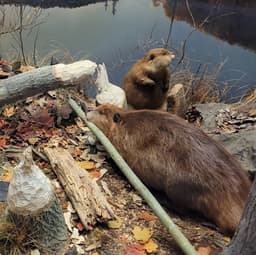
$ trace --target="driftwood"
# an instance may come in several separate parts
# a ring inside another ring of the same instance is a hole
[[[61,208],[53,191],[49,180],[43,173],[34,163],[32,157],[32,152],[31,148],[27,148],[24,153],[24,157],[20,164],[15,168],[13,178],[10,184],[7,198],[8,206],[7,220],[16,226],[26,238],[26,242],[31,244],[31,248],[34,247],[38,248],[40,252],[54,255],[63,254],[67,245],[68,235],[68,231]]]
[[[111,208],[95,180],[91,178],[87,172],[78,166],[72,157],[69,152],[61,148],[45,148],[45,153],[49,159],[54,171],[55,172],[65,191],[70,200],[79,216],[81,221],[86,229],[91,229],[91,226],[97,222],[103,222],[108,220],[114,217],[114,214]]]
[[[0,107],[6,104],[14,103],[18,100],[41,93],[63,87],[74,86],[86,83],[87,80],[94,75],[96,70],[97,64],[89,60],[85,60],[66,65],[62,64],[58,64],[53,66],[47,66],[39,68],[34,70],[10,77],[7,79],[0,81]]]

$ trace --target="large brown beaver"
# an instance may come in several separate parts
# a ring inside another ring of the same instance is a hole
[[[123,85],[126,95],[127,99],[127,103],[135,109],[157,109],[161,107],[164,103],[166,99],[167,93],[169,88],[170,74],[169,66],[171,61],[174,56],[171,52],[163,48],[156,48],[147,52],[145,56],[134,64],[128,72],[124,80],[124,85]]]
[[[200,129],[188,123],[182,119],[172,114],[160,111],[144,110],[131,110],[127,111],[110,105],[103,105],[88,113],[88,119],[97,125],[110,140],[133,170],[143,181],[147,185],[159,191],[163,191],[168,197],[171,203],[176,209],[195,210],[214,222],[220,229],[223,233],[233,233],[239,222],[249,191],[251,184],[246,172],[242,168],[236,159],[231,155],[219,144],[208,136]]]

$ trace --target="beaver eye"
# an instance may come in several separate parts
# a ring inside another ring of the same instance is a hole
[[[155,57],[155,55],[153,54],[150,55],[150,60],[153,60]]]
[[[99,111],[99,114],[102,115],[104,114],[104,111]]]
[[[115,113],[113,117],[113,121],[116,123],[117,123],[121,121],[121,116],[119,115],[121,114]]]

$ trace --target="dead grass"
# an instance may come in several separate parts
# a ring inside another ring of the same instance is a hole
[[[184,85],[186,101],[189,106],[196,104],[201,104],[213,102],[217,103],[222,100],[227,90],[227,87],[220,83],[217,79],[223,65],[221,63],[215,70],[209,71],[207,65],[202,66],[202,64],[195,73],[192,71],[191,64],[187,62],[187,63],[180,66],[172,72],[171,81],[171,85],[176,85],[174,84],[180,83]]]
[[[28,236],[25,232],[23,228],[17,228],[15,224],[10,220],[6,218],[6,212],[5,214],[6,207],[6,203],[0,203],[0,254],[5,255],[21,255],[30,254],[30,252],[25,248],[29,245]]]

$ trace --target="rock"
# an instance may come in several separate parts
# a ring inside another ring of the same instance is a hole
[[[223,145],[229,152],[237,157],[241,163],[245,170],[252,171],[256,171],[256,137],[255,126],[250,126],[250,130],[241,128],[246,128],[243,122],[244,117],[238,112],[230,111],[231,105],[224,104],[220,103],[210,103],[208,104],[202,104],[196,105],[196,109],[200,111],[203,118],[203,122],[201,128],[205,131],[216,140],[223,144]],[[221,133],[225,130],[219,129],[217,124],[226,123],[222,125],[231,125],[230,129],[224,129],[229,133]],[[237,125],[234,128],[228,121]],[[213,132],[219,130],[219,135]],[[238,125],[237,124],[238,119],[241,124],[242,125]],[[229,118],[225,122],[225,118]]]
[[[220,134],[212,135],[213,138],[221,143],[229,152],[237,157],[241,163],[244,169],[250,171],[256,171],[256,134],[255,130],[242,130],[237,133],[225,134]]]
[[[196,108],[201,114],[201,115],[203,118],[202,126],[201,126],[203,130],[207,131],[211,131],[216,129],[217,128],[216,121],[216,117],[219,111],[221,110],[230,108],[230,105],[221,103],[209,103],[207,104],[198,104],[197,103]]]

